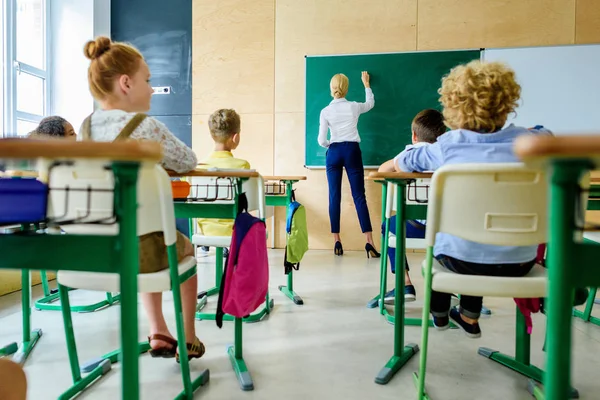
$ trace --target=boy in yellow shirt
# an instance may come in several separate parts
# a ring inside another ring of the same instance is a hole
[[[241,124],[240,117],[233,109],[221,109],[214,112],[209,118],[208,124],[211,136],[215,143],[214,151],[208,157],[201,162],[205,164],[204,168],[209,168],[214,167],[224,169],[250,169],[250,165],[246,160],[235,158],[231,152],[239,146],[240,140],[240,128]],[[233,227],[233,220],[229,219],[198,219],[199,228],[203,235],[208,236],[231,236]],[[208,251],[207,246],[201,249]]]

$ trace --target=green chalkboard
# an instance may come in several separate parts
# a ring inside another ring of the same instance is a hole
[[[405,53],[332,56],[306,56],[306,130],[305,165],[309,168],[325,167],[325,149],[320,147],[317,142],[320,111],[331,102],[329,83],[332,76],[337,73],[343,73],[350,78],[350,88],[346,99],[352,101],[365,102],[365,96],[360,74],[363,69],[371,74],[371,85],[375,98],[375,108],[360,117],[358,126],[364,165],[369,167],[376,166],[397,155],[411,140],[411,121],[418,112],[427,108],[440,109],[438,90],[442,78],[454,66],[480,58],[480,49],[459,51],[419,52]]]

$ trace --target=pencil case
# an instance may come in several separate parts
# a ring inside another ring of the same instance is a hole
[[[185,199],[189,196],[190,192],[190,185],[188,182],[184,181],[173,181],[171,182],[173,197],[175,199]]]
[[[48,189],[45,184],[35,179],[26,179],[0,178],[0,225],[36,223],[46,220],[47,209]]]

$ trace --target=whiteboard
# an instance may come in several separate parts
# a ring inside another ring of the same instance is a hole
[[[598,114],[600,110],[600,45],[575,45],[571,46],[541,47],[494,49],[485,49],[482,58],[487,61],[499,61],[507,63],[516,72],[516,77],[522,88],[521,102],[516,115],[509,117],[508,123],[526,127],[542,125],[559,135],[572,134],[600,134],[600,118]]]

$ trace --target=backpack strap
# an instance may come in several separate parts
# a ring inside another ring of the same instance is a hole
[[[225,314],[222,307],[223,305],[224,292],[225,288],[226,277],[229,271],[228,264],[229,266],[229,258],[231,255],[231,251],[233,251],[232,247],[231,250],[227,255],[224,262],[224,267],[222,276],[221,280],[221,284],[219,288],[219,295],[217,304],[217,308],[215,317],[215,321],[218,328],[222,328],[223,323],[223,319]],[[235,237],[235,231],[234,234]],[[235,250],[238,251],[238,249]]]
[[[91,140],[91,120],[92,114],[89,114],[84,120],[80,128],[80,134],[82,138],[83,141],[86,141]]]
[[[125,126],[119,133],[113,141],[127,140],[135,130],[143,121],[147,116],[146,114],[142,113],[137,113]],[[92,113],[87,117],[86,117],[81,126],[80,131],[81,136],[83,141],[91,140],[91,123]]]
[[[125,126],[120,132],[114,141],[124,140],[128,139],[137,127],[143,122],[147,115],[143,113],[137,113]]]

